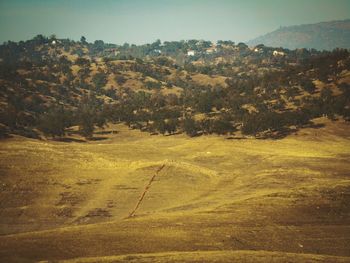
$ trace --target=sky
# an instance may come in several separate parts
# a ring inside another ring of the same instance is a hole
[[[85,36],[89,42],[100,40],[111,43],[122,44],[126,42],[138,44],[151,43],[158,39],[164,41],[194,39],[201,39],[214,41],[221,40],[231,40],[235,42],[245,42],[283,26],[305,24],[336,20],[350,19],[350,0],[94,0],[0,0],[0,43],[10,40],[17,41],[30,39],[39,33],[48,36],[54,34],[59,38],[69,38],[75,40],[79,40],[81,36]]]

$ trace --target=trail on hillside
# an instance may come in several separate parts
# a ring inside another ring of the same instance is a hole
[[[158,168],[151,178],[147,185],[146,186],[140,197],[133,210],[132,210],[127,218],[133,217],[134,216],[136,212],[143,200],[151,185],[155,178],[159,173],[165,166],[165,164],[164,164],[159,168]]]

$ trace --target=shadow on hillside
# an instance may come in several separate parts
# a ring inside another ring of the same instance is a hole
[[[325,127],[325,124],[321,123],[316,124],[314,123],[309,123],[311,124],[304,125],[303,128],[312,128],[317,129]]]
[[[13,138],[14,137],[10,134],[6,134],[8,133],[4,134],[0,134],[0,140],[3,139]]]
[[[107,137],[93,137],[88,140],[90,141],[99,141],[106,140],[109,138]]]
[[[178,135],[182,133],[183,132],[175,132],[173,133],[167,134],[164,136],[169,136]]]
[[[245,140],[248,138],[244,137],[235,137],[231,136],[226,138],[228,140]]]
[[[82,143],[86,142],[85,140],[73,138],[69,138],[65,137],[66,138],[57,138],[53,139],[53,141],[64,142],[69,143],[73,142]]]
[[[267,139],[276,140],[282,139],[293,133],[297,132],[300,128],[306,128],[319,129],[325,127],[325,124],[320,123],[318,124],[313,123],[309,123],[300,127],[292,128],[288,128],[286,127],[276,131],[268,132],[259,134],[255,136],[256,139],[260,139],[263,140]]]
[[[97,134],[104,135],[109,134],[118,134],[118,131],[112,130],[107,130],[105,131],[99,131],[94,133]]]
[[[293,133],[297,132],[299,130],[296,128],[282,128],[282,129],[275,131],[268,132],[260,134],[256,136],[256,139],[267,140],[265,139],[276,140],[282,139]]]

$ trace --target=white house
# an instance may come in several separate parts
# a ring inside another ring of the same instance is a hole
[[[261,48],[256,47],[252,50],[256,53],[262,53],[265,51]]]
[[[103,52],[106,54],[111,55],[109,54],[114,54],[114,56],[116,56],[121,52],[115,48],[108,48],[110,49],[105,49]]]
[[[196,46],[200,46],[205,42],[203,40],[199,40],[196,44]]]
[[[51,45],[49,44],[54,45],[62,43],[60,40],[56,39],[51,39],[50,41],[52,42],[50,43],[51,42],[47,43],[47,45]]]
[[[285,56],[285,53],[281,51],[274,50],[273,52],[273,56]]]
[[[206,48],[206,53],[209,54],[211,54],[217,52],[217,50],[216,46],[213,46],[211,47],[207,49]]]
[[[195,51],[193,50],[188,50],[187,52],[187,56],[194,56],[195,55]]]

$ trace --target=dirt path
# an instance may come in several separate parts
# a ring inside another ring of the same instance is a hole
[[[135,214],[141,203],[150,187],[155,178],[159,173],[165,166],[165,164],[164,164],[159,168],[158,168],[151,178],[147,185],[146,186],[139,199],[133,210],[132,210],[127,218],[133,217]]]

